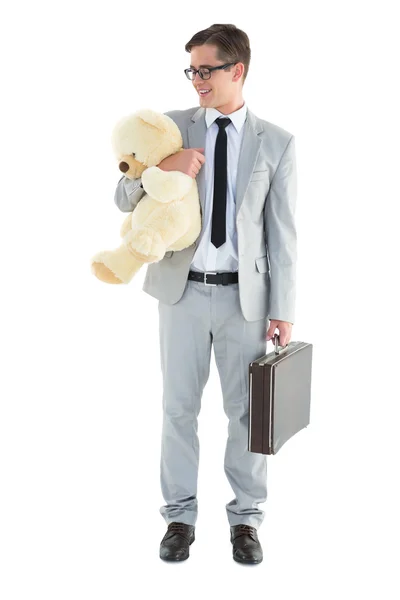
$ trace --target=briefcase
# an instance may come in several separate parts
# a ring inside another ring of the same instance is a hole
[[[272,340],[274,344],[274,350],[249,364],[249,401],[248,450],[255,453],[268,454],[276,454],[282,445],[302,429],[309,425],[310,419],[312,358],[312,344],[299,341],[293,341],[279,349],[279,337],[276,333]]]

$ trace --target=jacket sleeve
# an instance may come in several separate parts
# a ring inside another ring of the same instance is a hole
[[[295,149],[295,139],[292,135],[284,151],[271,182],[269,191],[266,198],[264,214],[266,241],[270,264],[270,280],[269,319],[286,321],[293,324],[295,317],[297,242],[297,236],[295,222],[295,216],[297,196],[297,173]]]
[[[118,208],[123,212],[132,212],[136,207],[140,199],[141,199],[145,192],[141,184],[141,177],[133,180],[123,176],[118,182],[114,197],[114,201]]]

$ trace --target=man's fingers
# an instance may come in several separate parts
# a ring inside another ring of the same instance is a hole
[[[196,167],[200,170],[200,167],[201,169],[203,163],[196,157],[194,160],[194,163]]]
[[[205,162],[205,158],[204,154],[201,153],[204,152],[204,148],[193,148],[198,152],[197,156],[195,156],[196,159],[203,164]]]

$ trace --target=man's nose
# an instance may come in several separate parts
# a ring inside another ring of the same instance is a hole
[[[196,73],[194,78],[193,81],[195,84],[197,79],[198,78],[201,83],[204,80],[200,77],[199,73]]]

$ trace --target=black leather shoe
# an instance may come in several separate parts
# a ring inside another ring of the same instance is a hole
[[[231,535],[231,541],[233,545],[233,559],[238,562],[242,563],[255,564],[262,562],[263,558],[263,554],[260,542],[259,542],[256,528],[243,524],[230,527]]]
[[[160,558],[164,560],[175,561],[181,561],[187,559],[189,556],[189,547],[195,539],[195,526],[194,526],[179,522],[170,522],[167,531],[162,540],[160,546]]]

